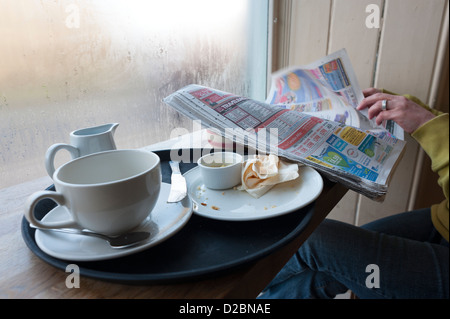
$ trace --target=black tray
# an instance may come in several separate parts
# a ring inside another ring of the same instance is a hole
[[[204,279],[223,274],[249,264],[265,256],[287,244],[301,233],[309,223],[314,211],[314,203],[297,211],[278,217],[254,221],[222,221],[205,218],[194,214],[184,228],[172,237],[158,245],[136,254],[109,260],[85,262],[75,262],[79,266],[81,275],[102,280],[133,284],[163,283],[187,281],[197,279]],[[67,265],[74,262],[55,258],[43,252],[37,245],[35,239],[35,229],[30,228],[28,222],[23,217],[21,229],[23,238],[27,245],[39,258],[52,265],[65,271]],[[163,182],[170,183],[171,170],[169,164],[171,151],[165,150],[154,152],[160,156]],[[45,198],[35,207],[35,214],[38,218],[42,218],[57,205],[51,200]],[[183,173],[196,166],[196,158],[201,154],[201,150],[179,150],[190,155],[190,160],[180,164],[180,168]],[[48,189],[55,190],[52,185]]]

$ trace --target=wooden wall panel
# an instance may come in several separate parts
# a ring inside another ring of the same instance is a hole
[[[384,17],[384,23],[381,38],[378,65],[376,73],[376,86],[388,88],[400,94],[410,93],[427,102],[428,99],[436,54],[445,4],[446,0],[386,0],[386,5]]]
[[[376,28],[368,28],[366,25],[366,17],[370,14],[366,12],[366,8],[370,3],[378,6],[381,12],[383,0],[335,0],[332,7],[331,24],[329,39],[328,54],[336,51],[342,48],[346,48],[357,77],[361,89],[373,86],[373,75],[375,67],[380,29]]]
[[[447,1],[443,20],[440,44],[440,48],[436,58],[436,61],[433,84],[431,88],[431,95],[428,102],[430,106],[440,111],[449,113],[449,10]],[[431,161],[422,149],[419,153],[419,164],[416,168],[416,178],[412,196],[409,203],[410,209],[416,209],[430,206],[443,200],[444,198],[443,191],[437,183],[438,179],[438,175],[431,170]]]
[[[430,85],[433,74],[434,63],[439,43],[439,37],[445,4],[445,0],[434,0],[430,1],[416,0],[386,0],[377,67],[375,77],[375,87],[382,87],[401,94],[411,93],[425,101],[429,98]],[[410,198],[419,146],[408,134],[406,137],[407,145],[405,154],[397,169],[391,182],[388,195],[383,203],[378,203],[362,197],[359,212],[358,226],[379,218],[408,210],[408,205]]]
[[[328,39],[331,4],[331,0],[293,0],[292,5],[291,28],[290,32],[291,36],[289,55],[289,65],[305,65],[327,55]]]

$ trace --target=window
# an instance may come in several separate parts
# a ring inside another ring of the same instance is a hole
[[[162,102],[163,98],[183,86],[195,83],[263,100],[266,91],[268,16],[269,0],[173,0],[156,1],[134,0],[78,0],[51,1],[19,0],[15,1],[1,0],[2,16],[0,23],[0,137],[0,189],[45,175],[44,160],[46,149],[54,143],[69,143],[69,132],[76,129],[114,122],[120,123],[115,135],[117,148],[138,148],[169,138],[173,128],[182,127],[192,131],[192,122]],[[69,159],[69,153],[58,159],[62,163]]]

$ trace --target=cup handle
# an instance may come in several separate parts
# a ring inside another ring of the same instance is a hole
[[[68,220],[64,221],[43,223],[34,216],[34,210],[37,203],[41,200],[46,198],[54,200],[59,205],[63,206],[65,202],[64,196],[60,193],[52,191],[38,191],[30,196],[27,200],[25,207],[25,217],[29,222],[29,223],[38,228],[46,229],[63,228],[75,228],[79,225],[73,220]]]
[[[80,156],[80,154],[79,149],[71,145],[62,143],[58,143],[51,146],[49,148],[46,153],[45,160],[45,165],[47,172],[51,178],[52,177],[55,170],[54,163],[54,159],[57,151],[61,149],[66,149],[71,154],[72,158],[76,158]]]

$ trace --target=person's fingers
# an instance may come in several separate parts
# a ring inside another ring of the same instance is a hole
[[[381,101],[377,101],[372,105],[368,108],[368,115],[369,119],[371,119],[378,116],[382,110],[382,99]]]
[[[398,111],[397,113],[395,109],[391,109],[387,110],[384,110],[378,113],[376,117],[375,121],[377,125],[380,125],[384,122],[382,121],[393,120],[398,116]]]
[[[391,95],[383,93],[376,93],[376,94],[369,96],[363,100],[357,108],[357,110],[362,110],[366,108],[370,108],[375,104],[380,101],[385,100],[391,100],[395,97]]]
[[[364,97],[367,97],[377,93],[380,93],[381,91],[381,90],[374,88],[366,88],[368,89],[364,89],[363,92]]]
[[[387,111],[382,111],[378,113],[376,117],[375,121],[377,125],[381,125],[384,120],[386,120],[386,117],[390,116],[389,115]]]

